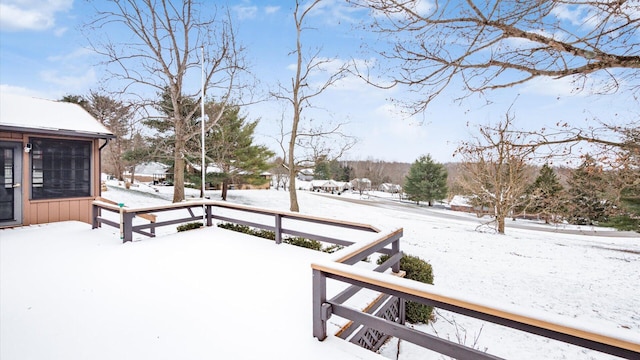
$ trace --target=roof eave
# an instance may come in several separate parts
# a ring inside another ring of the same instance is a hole
[[[79,137],[87,138],[110,139],[116,138],[116,136],[111,133],[102,133],[86,132],[70,130],[62,129],[49,129],[37,128],[23,127],[7,125],[0,125],[0,131],[7,131],[27,133],[33,134],[48,135],[57,135]]]

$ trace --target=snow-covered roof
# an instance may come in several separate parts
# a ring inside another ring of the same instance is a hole
[[[471,206],[469,202],[469,198],[465,196],[459,195],[455,195],[450,202],[450,205],[459,206]]]
[[[338,186],[338,183],[333,180],[313,180],[311,181],[312,187],[314,187],[335,188],[339,187]]]
[[[7,130],[54,134],[70,135],[87,137],[112,138],[113,134],[103,125],[78,104],[43,99],[6,93],[0,93],[0,129]]]
[[[144,175],[165,174],[170,167],[167,165],[157,162],[145,162],[147,163],[140,164],[135,167],[136,174]]]

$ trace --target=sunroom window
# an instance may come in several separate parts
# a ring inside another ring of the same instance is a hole
[[[32,144],[31,157],[31,199],[47,199],[91,196],[91,142],[85,141],[50,139],[33,138],[29,140]]]

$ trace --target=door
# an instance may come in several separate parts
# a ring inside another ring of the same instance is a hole
[[[20,225],[22,221],[22,143],[0,142],[0,226]]]

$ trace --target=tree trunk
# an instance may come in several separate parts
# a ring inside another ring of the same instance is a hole
[[[295,169],[291,167],[290,172],[290,177],[291,175],[289,186],[290,207],[290,211],[295,212],[299,212],[299,207],[298,203],[297,196],[295,181]]]
[[[221,197],[223,201],[225,201],[227,200],[228,184],[228,180],[224,179],[226,180],[223,180],[222,185]]]
[[[174,154],[174,177],[173,182],[174,186],[173,203],[181,202],[185,199],[184,194],[184,176],[185,164],[183,156],[185,145],[182,128],[181,119],[175,119],[175,141],[176,139]]]
[[[505,217],[503,216],[499,216],[496,218],[497,224],[497,230],[499,234],[505,234]]]
[[[292,130],[289,143],[288,154],[288,165],[290,182],[289,187],[290,207],[290,211],[295,212],[299,212],[299,206],[298,202],[295,182],[297,169],[294,154],[297,134],[299,121],[299,107],[296,102],[294,105],[294,112],[293,119]],[[297,100],[297,92],[295,92],[293,97]]]
[[[500,234],[505,234],[505,221],[506,215],[504,210],[501,205],[497,205],[495,208],[495,214],[497,225],[497,232]]]

